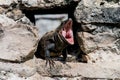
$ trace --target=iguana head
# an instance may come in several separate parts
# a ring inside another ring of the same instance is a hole
[[[72,27],[73,22],[71,18],[69,18],[69,19],[63,22],[60,27],[58,31],[59,31],[59,35],[60,33],[67,42],[68,43],[72,45],[73,43],[74,45],[74,39]]]

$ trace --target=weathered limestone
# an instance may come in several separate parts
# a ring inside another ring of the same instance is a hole
[[[29,60],[23,63],[12,63],[4,62],[0,62],[0,67],[1,65],[0,70],[0,71],[4,71],[9,73],[9,72],[18,74],[19,76],[24,77],[29,77],[35,74],[36,73],[36,69],[35,60],[33,59],[31,60]]]
[[[9,6],[13,3],[18,3],[18,0],[0,0],[0,6]]]
[[[78,32],[77,37],[78,35],[78,42],[83,52],[89,56],[88,62],[94,62],[92,63],[99,62],[109,62],[120,61],[120,42],[120,26],[119,28],[120,22],[120,7],[118,3],[119,2],[114,2],[109,2],[101,0],[97,1],[99,0],[81,0],[81,1],[77,7],[76,6],[76,10],[74,14],[76,18],[76,19],[81,25],[83,32]]]
[[[17,9],[13,9],[12,11],[9,11],[6,13],[7,17],[8,17],[15,20],[15,21],[19,20],[19,19],[24,17],[24,15],[21,10]]]
[[[102,66],[98,64],[92,64],[86,63],[88,64],[82,63],[78,63],[68,62],[65,64],[62,63],[58,61],[54,62],[56,63],[55,68],[54,68],[50,70],[49,67],[45,67],[45,61],[41,60],[42,59],[38,59],[36,60],[37,66],[37,70],[40,75],[45,76],[49,76],[47,75],[52,76],[59,77],[61,76],[67,78],[73,77],[73,79],[76,77],[82,78],[86,77],[91,78],[99,78],[97,79],[102,78],[112,78],[110,79],[115,78],[119,78],[120,74],[120,70],[119,69],[120,63],[117,63],[117,62],[110,64],[112,63],[103,63],[103,66]]]
[[[21,62],[29,59],[32,58],[37,47],[38,39],[37,29],[33,26],[27,25],[31,23],[32,22],[27,22],[27,20],[25,21],[23,20],[22,22],[22,18],[24,18],[25,17],[23,13],[18,9],[14,9],[11,11],[7,11],[7,9],[1,7],[1,13],[2,11],[4,12],[0,14],[0,25],[1,23],[0,28],[0,45],[3,45],[1,46],[0,47],[0,59],[1,61],[16,62]],[[26,23],[28,24],[25,24]]]
[[[102,33],[99,33],[95,35],[89,34],[91,33],[83,32],[79,32],[78,35],[78,41],[83,52],[87,54],[89,56],[89,60],[87,61],[95,63],[96,62],[103,62],[101,63],[106,62],[114,62],[114,61],[118,62],[120,61],[119,57],[120,59],[120,56],[119,43],[120,45],[119,40],[118,38],[117,40],[114,34],[115,33],[110,33],[106,32]]]
[[[32,7],[31,8],[31,9],[35,8],[33,9],[37,8],[35,9],[40,8],[44,8],[45,9],[57,7],[68,5],[69,3],[73,1],[73,2],[77,2],[80,0],[31,0],[33,1],[29,0],[22,0],[22,5],[23,3],[26,8]]]
[[[76,10],[74,14],[76,18],[76,20],[80,23],[112,23],[116,24],[114,23],[119,23],[120,19],[119,15],[120,13],[120,5],[117,4],[119,3],[115,3],[111,5],[110,4],[109,2],[101,0],[91,0],[93,1],[89,0],[81,0],[77,7],[76,6]]]
[[[29,59],[32,58],[37,47],[38,37],[37,30],[32,26],[31,26],[24,24],[15,24],[12,26],[13,25],[9,26],[11,25],[3,26],[1,24],[0,28],[1,26],[1,34],[0,41],[0,45],[3,45],[1,46],[0,47],[0,60],[7,61],[17,62],[21,62]]]

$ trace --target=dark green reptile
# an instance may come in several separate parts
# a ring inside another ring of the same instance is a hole
[[[54,31],[48,32],[44,35],[43,36],[40,40],[38,46],[37,53],[36,51],[36,56],[39,57],[46,59],[46,66],[49,62],[50,67],[53,66],[54,66],[54,64],[53,57],[57,57],[61,55],[63,55],[63,60],[65,61],[67,57],[67,53],[64,51],[62,50],[65,49],[68,45],[72,45],[74,44],[73,33],[72,26],[73,22],[71,18],[69,18],[69,19],[61,23],[61,25],[56,29]]]

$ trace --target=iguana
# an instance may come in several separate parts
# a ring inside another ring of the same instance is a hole
[[[41,57],[45,59],[46,59],[46,66],[49,62],[50,67],[53,66],[54,66],[54,64],[53,57],[57,57],[61,55],[63,55],[63,60],[65,61],[67,57],[67,54],[64,50],[64,53],[62,53],[63,49],[64,49],[69,45],[73,45],[74,43],[74,39],[72,27],[73,22],[71,18],[69,18],[69,19],[61,23],[61,25],[53,31],[48,32],[43,35],[39,42],[38,47],[36,54],[37,57]]]

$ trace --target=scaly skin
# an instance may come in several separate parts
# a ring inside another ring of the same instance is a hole
[[[46,66],[49,62],[50,67],[54,66],[54,60],[53,62],[52,57],[57,57],[61,55],[63,55],[63,60],[65,61],[67,57],[67,54],[64,50],[64,53],[62,53],[63,49],[64,49],[69,45],[70,45],[74,44],[74,39],[73,42],[73,43],[70,43],[66,40],[65,35],[69,35],[69,33],[71,34],[70,37],[71,35],[73,39],[73,34],[71,31],[72,31],[72,21],[73,20],[69,19],[68,20],[62,23],[56,30],[49,32],[46,33],[40,40],[38,45],[38,49],[36,53],[36,55],[41,57],[45,59],[46,59]],[[69,26],[71,27],[66,27]]]

